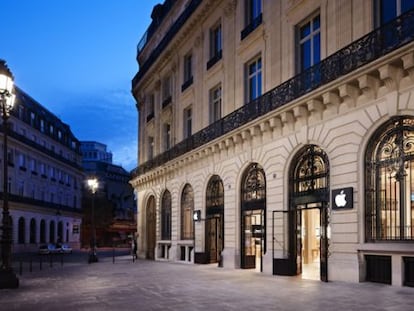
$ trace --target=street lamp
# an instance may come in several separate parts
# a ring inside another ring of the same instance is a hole
[[[11,260],[12,232],[12,226],[8,203],[8,165],[7,134],[8,128],[7,121],[14,104],[15,99],[15,95],[13,92],[14,85],[12,73],[7,66],[5,61],[0,59],[0,100],[3,125],[3,137],[4,141],[3,146],[3,200],[2,223],[1,250],[2,248],[2,261],[0,269],[0,288],[18,288],[19,284],[19,280],[12,269]]]
[[[98,262],[98,259],[96,251],[96,238],[95,217],[95,210],[94,212],[95,204],[95,195],[99,185],[98,180],[95,178],[91,178],[87,180],[87,184],[92,194],[92,207],[91,214],[92,234],[92,238],[91,253],[90,251],[88,262],[90,263],[94,262]]]

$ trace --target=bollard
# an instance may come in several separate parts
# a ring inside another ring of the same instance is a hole
[[[32,272],[32,264],[33,260],[32,262],[32,257],[30,257],[29,270],[29,272]]]
[[[53,267],[53,262],[52,253],[50,253],[50,267]]]
[[[21,277],[23,270],[22,272],[23,268],[23,264],[21,259],[19,265],[19,273]]]
[[[42,257],[41,255],[39,263],[40,269],[41,272],[42,268]]]
[[[115,264],[115,248],[113,248],[113,264]]]
[[[63,266],[64,258],[63,257],[63,253],[61,253],[61,266]]]

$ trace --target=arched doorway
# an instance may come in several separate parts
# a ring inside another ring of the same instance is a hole
[[[256,163],[253,163],[247,168],[242,177],[241,196],[241,268],[250,269],[255,268],[262,272],[262,266],[263,255],[266,251],[266,192],[266,183],[264,171],[260,165]]]
[[[171,240],[172,220],[172,208],[171,206],[172,202],[171,198],[171,194],[167,189],[162,196],[161,209],[161,239],[164,240]]]
[[[55,243],[55,223],[54,221],[50,221],[49,226],[49,243]]]
[[[34,218],[31,218],[30,223],[30,230],[29,243],[34,244],[36,243],[36,222]]]
[[[315,145],[307,145],[298,152],[291,164],[289,180],[290,184],[289,195],[289,248],[290,260],[294,261],[296,268],[296,274],[301,274],[303,278],[318,279],[324,281],[328,281],[328,268],[327,264],[328,254],[328,234],[329,182],[329,162],[326,153],[319,147]]]
[[[46,243],[46,223],[44,219],[42,219],[40,223],[40,243]]]
[[[154,196],[151,196],[148,201],[147,203],[146,214],[146,237],[147,241],[146,258],[149,259],[154,260],[155,258],[156,234],[156,207],[155,200]]]
[[[22,217],[20,217],[18,223],[18,243],[21,244],[25,244],[26,241],[25,240],[26,231],[25,224],[25,219]]]
[[[64,241],[63,234],[63,222],[61,221],[58,222],[57,240],[58,243],[62,243]]]
[[[206,218],[205,237],[206,257],[208,263],[219,263],[220,255],[224,247],[224,189],[222,179],[217,175],[213,175],[209,181],[206,193]]]

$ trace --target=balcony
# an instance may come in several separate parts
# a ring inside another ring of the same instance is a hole
[[[255,100],[243,106],[174,146],[169,150],[140,165],[132,171],[133,178],[141,175],[211,141],[220,137],[268,113],[288,104],[304,95],[388,54],[414,41],[414,9],[400,16],[391,22],[375,30],[333,54],[314,66],[286,81]]]

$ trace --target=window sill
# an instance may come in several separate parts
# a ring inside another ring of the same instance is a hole
[[[183,83],[181,87],[181,91],[183,92],[193,84],[193,77],[189,78],[186,82]]]
[[[246,37],[262,24],[262,12],[261,14],[257,16],[254,20],[241,31],[241,40],[245,39]]]

